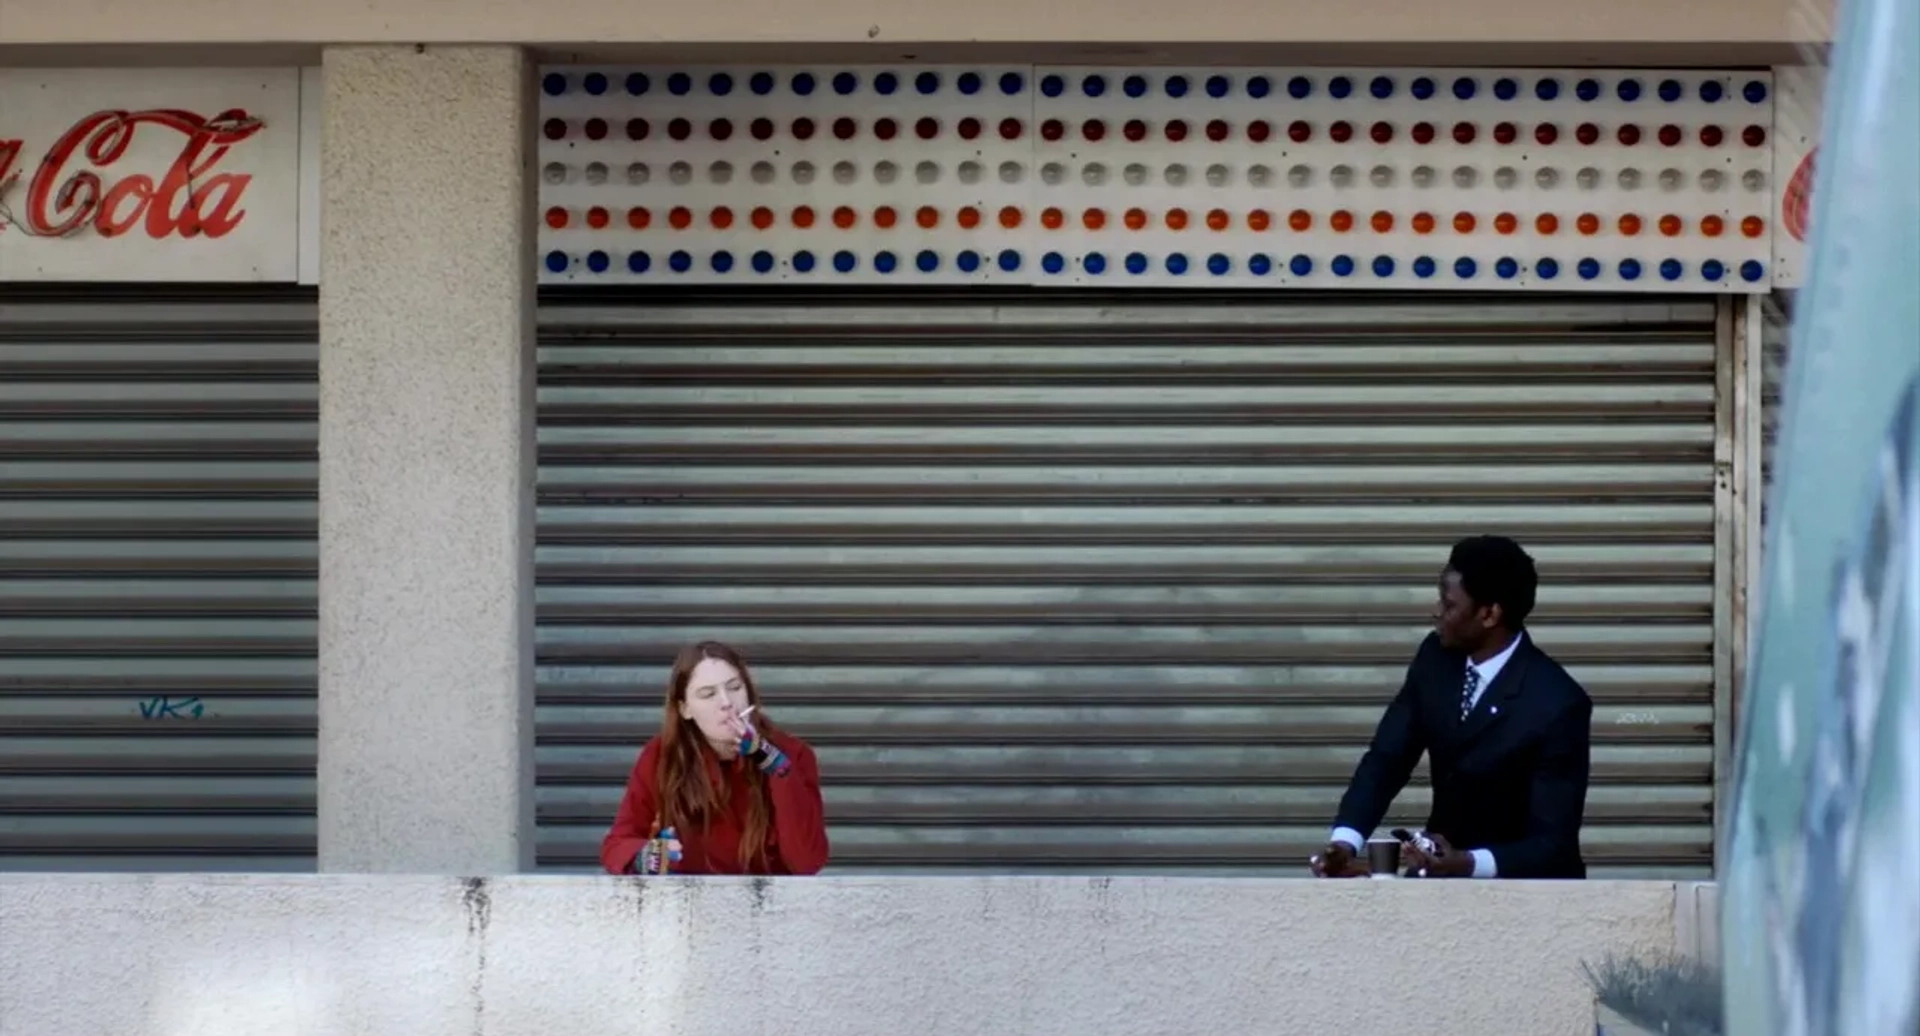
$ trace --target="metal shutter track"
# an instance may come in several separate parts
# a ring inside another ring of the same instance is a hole
[[[1463,533],[1498,529],[1523,539],[1544,570],[1536,634],[1598,699],[1587,850],[1596,875],[1708,875],[1711,863],[1714,301],[1647,298],[1126,296],[554,297],[541,309],[537,746],[541,865],[588,869],[639,744],[655,730],[667,661],[684,642],[716,635],[747,650],[779,719],[814,742],[825,771],[836,871],[1298,873],[1419,638],[1448,543]],[[1403,794],[1395,816],[1417,821],[1428,799],[1423,785]]]
[[[0,870],[310,870],[314,865],[314,820],[317,322],[312,290],[239,288],[215,290],[90,288],[67,290],[0,289]],[[143,702],[198,697],[204,711],[142,718]]]

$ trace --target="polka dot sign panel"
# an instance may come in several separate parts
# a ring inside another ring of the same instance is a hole
[[[548,69],[544,75],[541,262],[543,282],[943,282],[1577,290],[1766,291],[1772,244],[1772,84],[1768,74],[1605,71],[1150,69],[1039,67]]]

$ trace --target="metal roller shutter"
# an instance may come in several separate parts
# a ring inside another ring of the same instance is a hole
[[[1763,524],[1773,482],[1775,457],[1783,411],[1787,366],[1789,357],[1794,289],[1775,290],[1762,300],[1760,336],[1762,371],[1762,401],[1761,424],[1763,496],[1761,503]]]
[[[1596,876],[1708,875],[1712,853],[1715,302],[1650,298],[975,295],[550,297],[540,311],[537,787],[543,868],[589,869],[639,744],[654,731],[668,660],[683,643],[714,635],[745,649],[779,718],[820,750],[837,871],[1299,873],[1425,627],[1437,572],[1454,537],[1494,529],[1520,537],[1543,567],[1536,633],[1598,699],[1587,849]],[[1395,816],[1417,821],[1429,797],[1424,785],[1403,793]]]
[[[314,812],[317,325],[314,292],[294,289],[152,290],[91,287],[66,291],[0,289],[0,640],[0,870],[311,870],[314,856]]]

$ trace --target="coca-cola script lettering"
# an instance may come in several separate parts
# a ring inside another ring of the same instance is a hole
[[[119,236],[139,229],[152,239],[207,237],[216,239],[231,233],[247,216],[242,204],[251,174],[217,171],[220,162],[234,146],[258,134],[264,123],[235,108],[209,118],[185,110],[155,109],[142,111],[109,110],[97,112],[76,122],[52,144],[27,182],[23,202],[13,189],[24,173],[19,164],[26,141],[0,137],[0,230],[7,229],[7,218],[23,224],[18,229],[35,236],[64,237],[91,227],[103,236]],[[120,163],[138,134],[176,133],[180,146],[164,170],[141,169]]]

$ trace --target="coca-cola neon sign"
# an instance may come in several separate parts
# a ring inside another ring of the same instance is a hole
[[[26,141],[0,137],[0,231],[15,230],[36,237],[69,237],[90,229],[107,238],[140,231],[151,239],[225,237],[245,219],[244,196],[253,176],[244,172],[216,171],[232,148],[257,134],[265,124],[240,109],[228,109],[210,118],[182,109],[152,109],[139,111],[102,110],[82,118],[65,131],[41,159],[22,192],[13,191],[25,172],[19,163]],[[119,164],[143,127],[171,130],[181,136],[179,149],[160,175]]]

